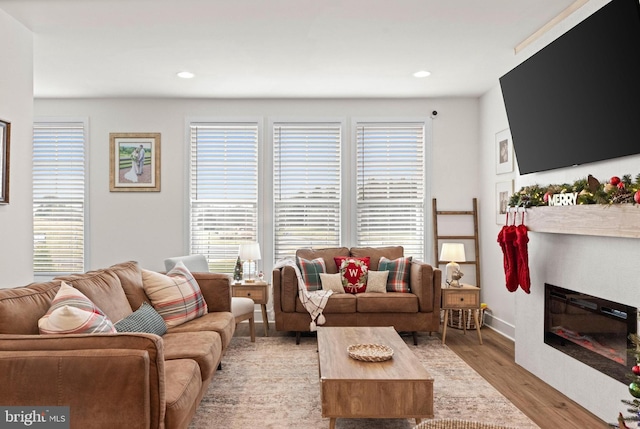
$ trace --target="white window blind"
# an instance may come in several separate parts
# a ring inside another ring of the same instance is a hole
[[[46,274],[84,272],[85,222],[85,136],[84,123],[35,123],[33,137],[33,213],[34,245],[33,268],[35,273]]]
[[[340,161],[341,139],[341,123],[273,123],[274,153],[274,257],[276,261],[284,257],[294,255],[296,249],[306,247],[337,247],[340,243],[340,235],[341,165]]]
[[[383,246],[400,245],[404,246],[406,255],[419,259],[424,259],[425,213],[425,123],[357,123],[356,128],[357,150],[357,246]]]
[[[258,123],[192,123],[190,128],[191,133],[190,200],[190,254],[206,254],[211,271],[223,273],[233,273],[240,243],[257,242],[257,217]]]

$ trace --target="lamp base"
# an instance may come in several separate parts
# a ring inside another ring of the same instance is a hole
[[[446,276],[445,280],[447,285],[449,286],[456,287],[460,287],[458,280],[459,279],[454,279],[454,274],[459,271],[460,267],[461,266],[457,263],[452,261],[453,262],[449,262],[446,266]]]

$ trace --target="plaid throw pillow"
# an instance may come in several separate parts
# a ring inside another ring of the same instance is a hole
[[[307,260],[296,256],[296,261],[301,273],[307,290],[312,291],[321,290],[322,286],[320,277],[320,273],[326,273],[326,266],[324,261],[322,258],[318,258],[311,260]]]
[[[125,318],[115,323],[115,327],[118,332],[142,332],[155,334],[161,336],[165,334],[167,330],[167,326],[162,317],[152,306],[145,302],[144,301],[140,308]]]
[[[143,287],[154,308],[163,318],[168,328],[176,326],[207,314],[208,308],[197,282],[181,260],[166,275],[142,269]]]
[[[379,263],[379,271],[389,271],[387,282],[387,292],[401,292],[405,293],[410,292],[409,280],[410,270],[410,264],[413,257],[404,257],[393,260],[390,260],[384,257],[381,257]]]
[[[104,333],[116,333],[113,323],[109,319],[97,306],[78,290],[62,281],[59,289],[48,312],[38,321],[39,332],[42,334],[81,334]]]

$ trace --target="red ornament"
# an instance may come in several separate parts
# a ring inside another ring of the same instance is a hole
[[[638,204],[640,204],[640,190],[638,191],[634,194],[634,201]]]
[[[552,194],[550,192],[546,192],[543,197],[543,201],[546,203],[548,203],[548,201]]]
[[[620,182],[616,185],[618,188],[619,189],[625,189],[625,185],[624,182]]]
[[[620,182],[621,184],[621,179],[619,177],[615,176],[613,176],[612,178],[611,176],[610,183],[615,186],[617,186]]]
[[[639,375],[640,377],[640,366],[638,365],[636,365],[632,367],[632,371],[635,375]]]

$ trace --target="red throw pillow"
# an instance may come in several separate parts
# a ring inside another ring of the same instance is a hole
[[[340,256],[341,257],[333,257],[339,271],[345,292],[355,294],[365,292],[366,288],[367,279],[370,263],[370,258],[368,257],[357,258]]]

